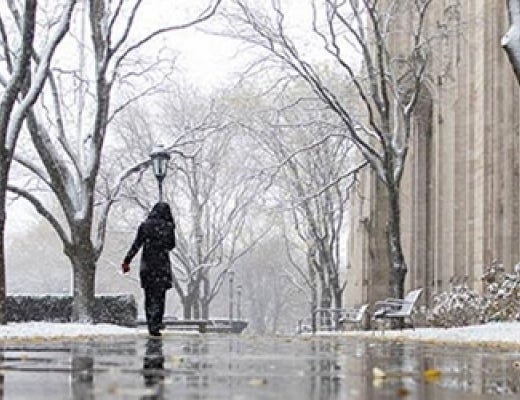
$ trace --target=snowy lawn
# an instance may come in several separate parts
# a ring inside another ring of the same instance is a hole
[[[130,328],[109,324],[91,324],[69,323],[30,322],[29,322],[25,323],[10,323],[6,325],[0,325],[0,340],[19,339],[29,339],[33,340],[46,339],[83,338],[97,336],[108,336],[135,335],[143,331],[136,328]]]
[[[374,333],[370,331],[347,331],[339,334],[348,337],[356,337],[371,338],[379,340],[419,341],[431,343],[446,344],[465,344],[491,346],[507,346],[520,348],[520,322],[503,322],[457,328],[423,328],[399,330],[385,330],[384,335],[381,330]],[[107,324],[50,323],[46,322],[29,322],[27,323],[10,323],[6,325],[0,325],[0,340],[25,340],[83,338],[101,336],[120,336],[147,335],[146,328],[130,328]],[[332,333],[318,333],[324,335]]]
[[[342,335],[353,337],[366,337],[380,339],[407,341],[418,341],[441,344],[452,344],[457,345],[461,344],[491,346],[495,346],[520,347],[520,322],[501,322],[456,328],[422,328],[399,330],[385,330],[384,335],[381,330],[374,333],[371,331],[350,331],[342,333]]]

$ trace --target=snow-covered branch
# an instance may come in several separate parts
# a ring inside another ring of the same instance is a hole
[[[211,4],[196,17],[192,20],[181,24],[178,24],[161,28],[154,31],[145,36],[133,44],[129,46],[116,57],[113,68],[114,72],[118,70],[120,65],[128,56],[130,54],[138,49],[158,36],[172,31],[185,29],[192,26],[202,23],[212,17],[216,12],[222,0],[216,0],[214,4]],[[113,54],[120,48],[127,38],[133,22],[133,17],[128,22],[125,32],[116,45],[111,51]],[[134,16],[140,2],[140,0],[132,12],[132,16]]]
[[[7,185],[7,189],[11,192],[16,194],[20,196],[26,200],[33,205],[37,212],[47,220],[53,227],[59,236],[65,246],[70,245],[70,240],[67,234],[62,228],[60,223],[54,216],[43,204],[38,198],[28,191],[13,185]]]
[[[31,172],[39,178],[46,185],[51,189],[52,187],[52,183],[47,173],[39,167],[30,160],[18,155],[13,156],[13,160]]]
[[[6,143],[6,147],[11,153],[14,149],[14,146],[23,122],[24,116],[29,108],[33,105],[41,91],[48,76],[48,71],[52,57],[57,47],[69,29],[72,12],[77,0],[68,0],[65,5],[58,24],[54,28],[49,37],[40,57],[40,61],[31,80],[31,85],[20,104],[16,109],[15,113],[12,117],[7,134]],[[22,67],[27,69],[28,62]],[[32,46],[29,53],[32,57]]]

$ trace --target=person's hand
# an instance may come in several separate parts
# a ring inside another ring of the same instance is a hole
[[[122,265],[122,269],[123,273],[128,273],[130,271],[130,267],[129,263],[123,263]]]

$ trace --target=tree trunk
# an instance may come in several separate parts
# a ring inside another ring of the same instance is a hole
[[[192,305],[193,313],[193,318],[196,319],[200,319],[200,281],[197,281],[197,287],[194,293]]]
[[[6,178],[3,178],[0,187],[0,324],[7,324],[6,296],[5,266],[5,246],[4,242],[5,238],[5,228],[6,214],[5,210],[6,200],[6,195],[5,184],[7,180]]]
[[[400,226],[399,188],[397,184],[387,185],[388,190],[389,206],[389,212],[387,232],[389,245],[390,273],[390,288],[391,296],[397,298],[402,299],[404,296],[404,283],[407,272],[407,268],[402,249]]]
[[[203,292],[203,296],[200,301],[201,307],[201,315],[202,319],[209,319],[209,313],[210,303],[211,301],[209,296],[210,292],[210,284],[209,279],[207,275],[204,275],[202,279]]]
[[[205,300],[202,300],[201,303],[201,315],[202,319],[209,319],[209,302]]]
[[[90,238],[90,224],[86,220],[76,221],[71,230],[71,243],[65,249],[65,253],[71,261],[73,273],[73,298],[72,321],[86,323],[94,323],[93,309],[95,297],[95,276],[97,259],[95,250]]]
[[[26,0],[24,5],[20,48],[20,52],[14,57],[16,61],[12,68],[11,75],[8,80],[7,85],[3,85],[2,95],[0,99],[0,243],[0,324],[7,324],[6,307],[5,257],[5,242],[6,202],[7,183],[14,149],[21,127],[21,123],[25,117],[25,111],[17,116],[13,111],[21,92],[25,96],[28,90],[27,84],[30,84],[31,58],[33,47],[37,4],[36,0]],[[12,148],[7,148],[9,132],[13,127],[14,140],[11,144]],[[9,43],[3,43],[6,50]],[[4,27],[2,27],[3,36],[5,36]],[[7,37],[3,37],[4,42]],[[35,97],[31,102],[34,103]]]
[[[332,289],[333,293],[334,303],[335,308],[342,308],[343,300],[343,294],[340,285],[338,277],[337,279],[337,275],[336,273],[336,278],[331,284]]]
[[[324,268],[327,272],[328,280],[328,294],[330,306],[334,305],[335,308],[342,308],[342,295],[340,285],[339,276],[334,264],[332,257],[329,251],[329,246],[323,244],[321,245],[322,263]]]
[[[316,332],[317,329],[316,316],[315,312],[317,308],[318,300],[316,273],[311,263],[308,263],[309,267],[309,275],[311,286],[310,291],[311,289],[311,300],[310,304],[311,312],[311,326],[312,332]]]
[[[188,296],[183,303],[183,317],[186,321],[187,320],[191,319],[192,311],[192,302]]]
[[[183,307],[183,318],[186,319],[192,319],[194,309],[194,305],[197,300],[196,293],[193,289],[193,282],[189,282],[187,289],[187,293],[185,297],[184,296]]]
[[[320,268],[318,275],[320,280],[321,291],[319,300],[321,309],[331,309],[331,304],[330,287],[327,281],[324,270],[322,265]],[[324,326],[330,326],[331,322],[330,314],[326,312],[319,312],[319,325],[323,327]]]
[[[73,270],[73,298],[72,321],[86,323],[93,323],[94,321],[93,309],[95,296],[95,278],[96,264],[94,254],[88,255],[82,255],[79,253],[71,255],[71,259]]]

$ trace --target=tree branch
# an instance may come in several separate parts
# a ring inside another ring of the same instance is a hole
[[[10,184],[7,186],[7,190],[20,196],[26,200],[31,203],[38,213],[48,221],[57,233],[62,241],[65,247],[72,245],[66,233],[61,226],[58,220],[54,217],[52,213],[48,211],[40,200],[34,196],[28,191]]]

